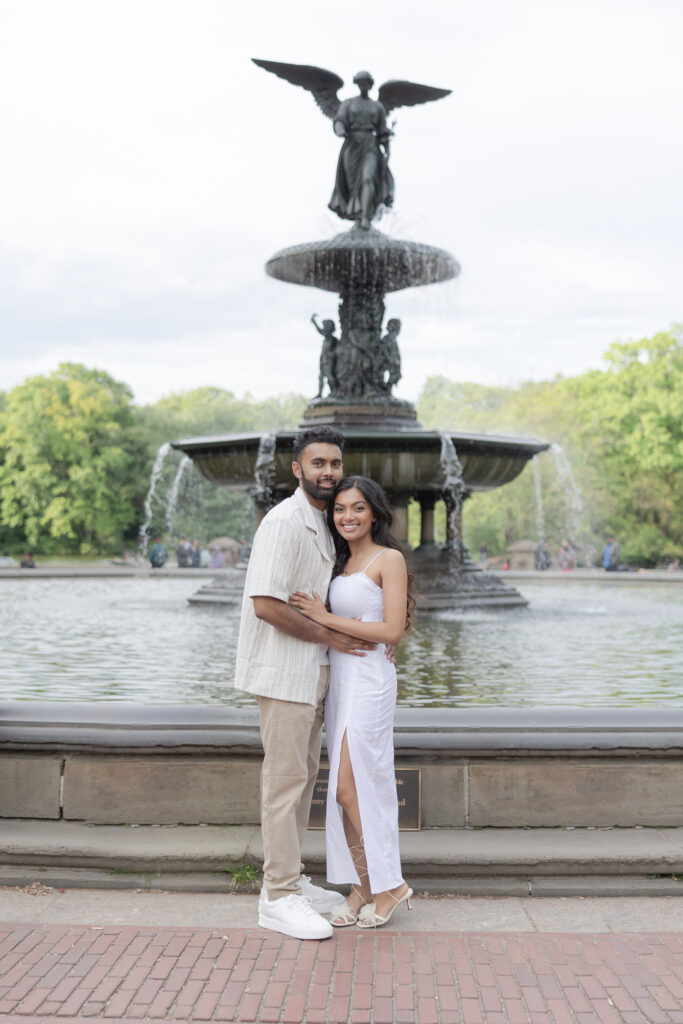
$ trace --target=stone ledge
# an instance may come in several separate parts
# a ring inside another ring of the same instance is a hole
[[[397,708],[395,726],[395,747],[397,756],[489,756],[503,751],[509,756],[562,752],[589,755],[639,754],[642,750],[662,757],[683,755],[683,708],[490,708],[443,709]],[[215,750],[227,753],[248,752],[258,756],[262,755],[256,706],[240,707],[179,705],[140,705],[124,703],[46,702],[0,702],[0,750],[111,749],[117,750],[143,748],[150,752],[181,748],[190,751]]]

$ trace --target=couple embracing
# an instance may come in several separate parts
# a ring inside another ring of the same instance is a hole
[[[333,927],[383,925],[402,902],[409,904],[412,891],[402,878],[398,842],[398,808],[394,775],[393,726],[397,682],[392,650],[402,637],[412,604],[405,560],[390,530],[392,516],[380,486],[364,477],[343,478],[343,436],[327,426],[305,429],[295,437],[292,470],[299,483],[294,494],[267,513],[256,533],[246,578],[234,686],[256,695],[264,753],[261,781],[261,818],[264,855],[264,880],[259,901],[259,925],[301,939],[322,939],[333,935]],[[315,885],[303,872],[301,854],[319,762],[324,719],[330,766],[326,819],[327,877],[331,883],[352,885],[347,897]]]

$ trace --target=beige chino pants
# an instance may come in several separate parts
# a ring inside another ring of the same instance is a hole
[[[316,696],[316,705],[285,701],[260,696],[256,697],[260,715],[260,731],[265,754],[261,774],[261,824],[264,854],[264,888],[269,899],[277,899],[299,892],[299,877],[303,868],[301,852],[310,812],[313,790],[319,767],[323,721],[323,705],[329,682],[329,666],[321,666]]]

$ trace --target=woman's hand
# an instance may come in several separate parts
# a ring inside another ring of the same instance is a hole
[[[307,617],[320,624],[325,624],[329,614],[319,595],[315,592],[310,596],[302,592],[297,591],[290,596],[288,603],[300,612]]]

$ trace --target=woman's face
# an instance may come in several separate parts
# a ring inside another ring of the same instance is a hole
[[[371,506],[357,487],[339,492],[335,500],[333,511],[333,517],[336,528],[342,537],[351,543],[363,539],[371,532],[374,516]]]

